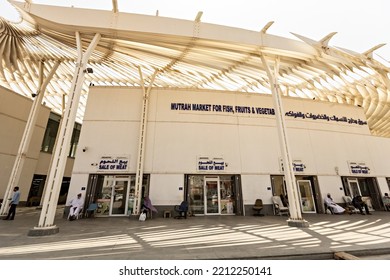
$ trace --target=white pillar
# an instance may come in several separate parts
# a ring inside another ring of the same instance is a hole
[[[304,227],[308,227],[309,223],[302,218],[299,199],[298,190],[293,169],[292,159],[291,157],[284,116],[284,112],[281,99],[279,86],[277,81],[279,70],[279,60],[275,59],[274,69],[274,73],[272,73],[266,60],[262,54],[261,59],[267,73],[272,93],[278,130],[279,138],[283,160],[284,173],[289,203],[290,218],[287,220],[289,226]]]
[[[137,159],[135,189],[135,198],[133,212],[136,215],[140,213],[141,208],[143,175],[144,158],[146,139],[146,135],[148,115],[149,96],[151,91],[154,80],[158,72],[156,69],[150,80],[150,83],[147,89],[145,89],[143,76],[140,66],[139,70],[140,78],[141,82],[140,82],[143,92],[143,100],[141,114],[139,135],[138,152]]]
[[[8,211],[9,202],[11,201],[8,198],[12,197],[12,192],[13,188],[19,184],[19,181],[27,155],[27,154],[36,123],[39,113],[44,95],[45,90],[48,84],[58,67],[61,62],[56,62],[47,77],[44,80],[44,62],[41,60],[39,68],[39,84],[27,121],[24,132],[22,136],[18,151],[15,160],[7,186],[2,206],[0,210],[0,215],[6,215]]]
[[[65,167],[69,150],[71,138],[77,113],[80,96],[86,70],[87,63],[100,38],[100,34],[96,34],[85,53],[83,55],[82,44],[79,32],[76,32],[76,39],[78,55],[75,72],[72,83],[65,110],[63,113],[57,138],[55,147],[52,156],[50,170],[46,181],[45,190],[41,213],[38,226],[29,231],[28,235],[45,235],[57,233],[60,230],[54,224],[54,220],[56,212],[59,193],[61,186]]]

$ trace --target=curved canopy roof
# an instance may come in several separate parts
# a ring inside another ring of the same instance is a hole
[[[335,33],[329,34],[319,41],[312,40],[296,34],[297,40],[267,34],[267,30],[271,23],[258,32],[201,22],[201,12],[194,21],[118,12],[49,6],[26,3],[12,2],[21,9],[22,20],[17,23],[12,23],[0,18],[0,85],[28,97],[38,89],[40,61],[45,60],[44,74],[48,74],[56,61],[62,61],[46,90],[44,102],[56,112],[61,114],[63,99],[70,90],[77,59],[75,32],[80,32],[85,50],[96,33],[100,34],[101,38],[89,61],[88,67],[92,68],[94,72],[87,75],[82,91],[77,120],[82,121],[89,86],[93,84],[101,86],[139,86],[143,83],[149,85],[154,72],[159,70],[152,83],[154,87],[205,89],[271,94],[270,85],[261,57],[265,57],[271,66],[279,59],[279,83],[283,95],[288,96],[355,105],[363,107],[372,135],[390,137],[390,80],[389,67],[372,58],[372,52],[381,45],[375,47],[362,54],[327,45]]]

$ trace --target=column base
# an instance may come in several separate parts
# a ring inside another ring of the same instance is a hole
[[[302,228],[308,228],[310,225],[308,221],[304,220],[289,220],[291,219],[287,220],[287,222],[288,226]]]
[[[35,227],[32,229],[30,229],[27,235],[30,236],[43,236],[57,234],[59,231],[59,227],[55,226],[51,226],[53,227],[44,227],[46,228]]]

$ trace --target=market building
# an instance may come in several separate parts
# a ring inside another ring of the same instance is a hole
[[[329,191],[338,203],[343,203],[342,197],[362,194],[374,210],[384,209],[381,198],[389,189],[389,139],[390,133],[389,104],[390,75],[388,63],[374,58],[374,52],[383,44],[361,53],[330,46],[333,32],[318,41],[296,34],[295,40],[269,34],[270,22],[259,32],[201,22],[202,12],[198,13],[193,21],[145,15],[120,13],[114,0],[112,12],[49,6],[12,1],[22,17],[18,22],[0,21],[1,57],[0,86],[2,102],[0,106],[1,131],[7,142],[0,149],[1,171],[0,190],[3,197],[8,197],[14,184],[20,184],[23,202],[27,204],[35,190],[43,210],[37,229],[55,231],[54,214],[60,197],[67,193],[66,201],[82,191],[87,204],[98,202],[100,216],[116,216],[139,215],[142,197],[149,195],[161,214],[184,200],[188,201],[192,215],[251,215],[254,202],[259,198],[264,201],[264,214],[273,214],[272,196],[287,195],[290,203],[290,218],[293,222],[302,221],[302,213],[324,213],[323,198]],[[33,184],[40,176],[46,176],[37,189]],[[53,140],[53,126],[58,130]],[[22,110],[14,110],[22,103]],[[52,149],[45,148],[50,141]]]
[[[149,195],[161,213],[172,208],[183,200],[188,200],[192,215],[253,215],[252,206],[257,198],[262,199],[265,205],[264,213],[273,215],[271,196],[286,193],[283,177],[283,169],[272,99],[270,95],[244,94],[235,92],[152,88],[150,94],[144,159],[142,196]],[[286,119],[293,158],[294,169],[299,191],[303,213],[324,213],[323,198],[328,192],[340,203],[343,196],[360,194],[369,198],[374,209],[382,209],[381,194],[388,191],[387,148],[390,144],[389,138],[371,136],[362,107],[290,98],[284,98]],[[92,87],[90,91],[79,144],[83,149],[78,150],[72,177],[71,193],[85,190],[88,198],[99,203],[105,211],[99,211],[98,215],[108,216],[129,215],[133,210],[140,120],[142,104],[142,89],[122,87]]]

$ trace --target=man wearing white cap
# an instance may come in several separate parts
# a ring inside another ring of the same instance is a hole
[[[75,199],[74,197],[69,203],[70,205],[70,209],[69,220],[74,220],[78,215],[82,209],[84,204],[84,200],[81,198],[82,194],[80,192]]]
[[[325,197],[324,201],[327,207],[329,207],[334,214],[341,214],[345,212],[345,209],[334,202],[330,194],[331,193],[328,193],[326,199]]]

